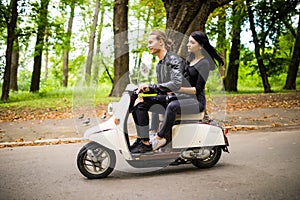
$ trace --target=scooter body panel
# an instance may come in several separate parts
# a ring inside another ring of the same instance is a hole
[[[220,146],[225,145],[225,142],[223,132],[221,128],[220,127],[207,124],[177,124],[179,125],[174,125],[172,129],[172,147],[175,148],[188,148],[195,147],[216,146]]]
[[[150,165],[147,162],[138,160],[132,160],[132,157],[129,158],[131,159],[125,159],[124,152],[115,150],[116,160],[115,170],[132,173],[142,173],[154,171],[161,169],[162,167]],[[132,164],[134,163],[138,163],[136,165]]]
[[[115,149],[119,149],[120,145],[120,144],[117,131],[116,129],[112,129],[108,130],[102,131],[101,130],[97,132],[93,132],[87,133],[85,134],[85,138],[89,139],[90,140],[94,141],[102,145],[103,146],[113,150]],[[92,127],[95,128],[97,127]]]

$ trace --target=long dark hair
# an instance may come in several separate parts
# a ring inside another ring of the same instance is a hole
[[[215,68],[216,61],[218,61],[219,66],[225,65],[223,59],[213,46],[211,45],[207,36],[204,32],[200,31],[196,31],[191,33],[191,37],[192,37],[203,47],[205,51],[202,50],[203,55],[210,61],[211,65],[211,70],[214,70]],[[194,60],[194,55],[192,54],[191,53],[188,57],[187,61],[190,62],[193,58]]]
[[[171,39],[167,38],[166,34],[163,32],[158,30],[156,31],[155,31],[149,34],[151,35],[155,35],[157,39],[157,40],[161,40],[159,39],[163,40],[164,43],[166,48],[168,51],[172,51],[173,45],[173,41]]]

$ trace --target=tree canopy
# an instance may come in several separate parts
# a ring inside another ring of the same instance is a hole
[[[97,84],[104,84],[111,85],[111,94],[118,97],[124,88],[117,89],[115,84],[127,73],[126,84],[130,81],[136,84],[143,82],[155,82],[155,76],[154,63],[149,66],[145,65],[144,60],[149,58],[147,51],[147,38],[148,30],[166,30],[169,38],[175,38],[175,51],[182,56],[186,55],[186,37],[179,38],[174,35],[179,32],[182,36],[188,36],[192,31],[199,30],[205,31],[214,45],[226,61],[224,67],[219,69],[224,80],[226,91],[236,91],[246,87],[263,88],[263,92],[270,92],[274,88],[296,89],[299,84],[299,36],[299,2],[295,0],[288,1],[282,0],[271,1],[229,0],[190,0],[186,1],[176,0],[119,0],[111,1],[105,0],[81,1],[67,0],[60,1],[56,0],[12,0],[9,4],[5,1],[0,1],[0,43],[1,47],[0,56],[0,69],[2,92],[2,100],[8,100],[10,90],[24,90],[35,92],[42,90],[53,90],[63,87],[73,87],[80,77],[88,77]],[[124,37],[114,37],[118,34],[124,34]],[[112,46],[117,47],[115,52],[111,51]],[[122,55],[118,55],[118,49],[122,49]],[[135,37],[135,42],[130,41],[131,37]],[[154,58],[149,56],[155,64]]]

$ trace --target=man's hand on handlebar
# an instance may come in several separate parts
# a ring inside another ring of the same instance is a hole
[[[143,85],[139,86],[137,93],[138,92],[139,93],[143,93],[151,91],[150,90],[149,86],[147,85]]]

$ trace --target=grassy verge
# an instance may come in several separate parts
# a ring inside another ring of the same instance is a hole
[[[85,90],[78,91],[79,89],[69,88],[71,89],[63,89],[47,91],[41,91],[36,93],[32,93],[25,91],[14,92],[10,92],[9,100],[4,102],[0,102],[0,121],[27,120],[37,119],[58,118],[67,118],[72,117],[72,112],[73,106],[79,103],[82,105],[86,103],[91,104],[91,103],[95,106],[103,108],[111,101],[118,101],[119,98],[108,97],[109,93],[109,88],[105,88],[89,90]]]
[[[79,91],[73,88],[67,89],[63,89],[48,91],[41,91],[37,93],[33,93],[25,91],[14,92],[10,92],[10,96],[8,101],[4,102],[0,102],[0,110],[16,108],[50,109],[54,109],[58,110],[72,107],[74,103],[78,102],[78,100],[92,102],[96,105],[100,105],[101,104],[105,105],[113,101],[118,101],[119,98],[113,97],[108,97],[110,91],[110,87],[105,87],[101,89],[98,88],[96,89]],[[245,94],[265,94],[262,88],[248,88],[245,87],[241,88],[240,87],[238,92],[226,92],[222,94],[228,96],[237,96]],[[291,91],[283,90],[279,88],[274,88],[273,90],[274,92],[269,94],[288,93],[294,93],[297,91]]]
[[[95,104],[106,104],[112,101],[114,101],[119,98],[108,97],[109,93],[106,87],[102,89],[98,89],[91,91],[81,92],[80,94],[72,89],[63,89],[48,91],[42,91],[35,93],[24,91],[14,92],[10,92],[9,100],[5,102],[0,102],[0,109],[6,109],[14,107],[16,108],[29,107],[37,109],[52,108],[58,109],[72,107],[74,98],[81,98],[75,95],[80,95],[84,99],[89,97],[93,100]]]
[[[103,87],[101,88],[81,88],[63,89],[47,91],[41,91],[37,93],[23,92],[25,91],[15,92],[11,92],[10,95],[9,101],[5,102],[0,102],[0,121],[32,120],[36,119],[40,120],[54,118],[72,118],[77,108],[78,109],[84,109],[86,112],[89,109],[97,112],[96,114],[101,116],[106,109],[107,104],[110,102],[119,100],[119,98],[108,97],[110,91],[110,87]],[[300,102],[299,93],[298,91],[291,91],[279,90],[273,89],[274,93],[265,94],[261,88],[239,88],[239,92],[225,93],[217,93],[216,96],[221,95],[226,95],[225,101],[226,99],[227,108],[232,110],[237,109],[241,110],[245,109],[263,107],[284,107],[286,108],[299,107]],[[209,93],[207,93],[208,99],[208,103],[207,107],[209,110]],[[213,105],[214,109],[218,109],[214,103]]]

